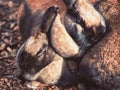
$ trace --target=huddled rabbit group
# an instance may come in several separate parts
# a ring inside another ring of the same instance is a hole
[[[96,89],[105,90],[120,90],[120,68],[119,70],[120,64],[120,30],[119,26],[120,20],[114,18],[120,18],[119,7],[120,2],[117,0],[96,1],[97,8],[102,12],[98,12],[89,0],[23,0],[23,2],[19,9],[18,22],[23,43],[18,52],[16,57],[16,61],[17,69],[15,75],[17,77],[23,81],[37,81],[43,83],[47,85],[54,85],[63,86],[78,85],[80,90],[98,90]],[[110,10],[112,9],[116,9],[116,16],[114,17]],[[108,7],[108,12],[105,8],[105,3],[107,3],[106,7]],[[108,3],[113,3],[113,5],[109,5]]]

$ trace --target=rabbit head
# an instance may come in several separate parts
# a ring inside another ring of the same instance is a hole
[[[58,8],[55,6],[53,6],[47,9],[45,13],[42,20],[42,24],[40,24],[39,28],[34,27],[32,31],[33,33],[29,37],[26,42],[23,43],[23,44],[18,51],[16,60],[17,59],[16,63],[17,61],[18,75],[16,76],[20,77],[24,77],[26,79],[31,80],[35,80],[37,77],[36,76],[34,77],[35,74],[45,66],[49,64],[52,60],[52,57],[54,57],[54,53],[52,53],[52,49],[49,48],[47,36],[47,31],[49,30],[50,26],[52,23],[54,19],[54,18],[56,15]]]

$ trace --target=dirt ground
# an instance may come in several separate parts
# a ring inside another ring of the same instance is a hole
[[[20,2],[19,0],[0,0],[0,90],[20,90],[20,89],[24,90],[27,88],[24,86],[22,86],[21,82],[18,80],[14,78],[13,79],[13,74],[15,70],[15,58],[17,51],[21,44],[21,38],[20,36],[18,27],[16,19],[17,15],[17,12]]]

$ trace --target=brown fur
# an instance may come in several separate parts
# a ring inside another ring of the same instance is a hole
[[[81,62],[79,67],[80,77],[80,83],[84,83],[89,90],[91,89],[93,90],[94,88],[102,90],[119,90],[120,88],[120,54],[120,28],[120,24],[115,22],[120,22],[120,10],[119,12],[120,5],[119,7],[120,2],[119,2],[116,0],[115,1],[115,3],[113,0],[109,0],[104,2],[99,3],[100,5],[98,6],[101,8],[98,10],[102,10],[103,12],[103,14],[109,22],[110,25],[109,26],[110,32],[97,44],[90,50],[89,51],[84,57]],[[115,17],[113,15],[115,14],[110,12],[112,11],[110,10],[117,10]],[[101,9],[102,8],[107,8],[110,7],[108,11],[105,10],[107,9]],[[104,13],[105,12],[107,13]]]
[[[66,7],[62,0],[44,0],[46,1],[42,0],[24,0],[22,4],[19,9],[18,16],[18,20],[20,31],[20,32],[22,36],[23,41],[27,40],[27,39],[32,33],[32,29],[35,27],[39,27],[40,25],[39,26],[37,25],[38,23],[41,24],[41,22],[43,18],[44,17],[42,17],[47,8],[49,8],[51,6],[55,6],[59,7],[60,13],[62,18],[62,15],[63,17],[66,11]]]
[[[51,29],[51,34],[50,32],[51,37],[50,37],[52,45],[58,54],[65,58],[68,57],[79,57],[81,58],[84,54],[91,46],[97,42],[102,38],[106,31],[106,26],[104,18],[101,15],[87,0],[77,0],[76,4],[77,8],[75,10],[73,6],[72,8],[67,7],[67,11],[65,15],[64,16],[64,20],[60,18],[60,19],[56,18],[54,23],[53,21],[53,25]],[[63,1],[67,2],[69,5],[69,1],[65,0]],[[82,24],[77,22],[78,21],[83,22]],[[75,0],[71,0],[72,4]],[[75,14],[79,14],[79,16],[77,15]],[[84,24],[86,25],[81,25]],[[71,11],[72,10],[74,11]],[[80,19],[81,18],[83,19]]]
[[[17,67],[16,76],[20,79],[24,81],[29,80],[31,81],[36,80],[43,83],[47,85],[52,85],[57,84],[61,86],[65,86],[74,84],[76,83],[77,73],[77,63],[74,61],[67,61],[62,58],[62,57],[55,53],[53,49],[46,44],[48,44],[47,40],[44,33],[40,33],[36,39],[34,36],[32,36],[25,42],[24,43],[19,50],[17,56]],[[43,49],[45,49],[45,51],[38,52]],[[44,48],[45,43],[46,45]],[[44,35],[41,35],[42,34]]]
[[[117,17],[113,17],[116,18],[118,18],[116,21],[116,19],[112,20],[112,18],[106,19],[112,21],[110,25],[112,28],[111,32],[99,43],[89,51],[83,59],[80,65],[80,83],[83,83],[88,86],[85,87],[97,88],[99,87],[101,88],[110,90],[111,88],[114,89],[118,89],[120,88],[119,81],[119,71],[120,73],[119,64],[119,48],[120,50],[119,46],[119,35],[120,29],[116,26],[119,26],[119,24],[115,24],[115,28],[117,29],[114,29],[114,22],[120,22],[119,20],[119,15],[117,13]],[[34,73],[33,77],[35,76],[36,78],[28,78],[26,79],[34,80],[38,79],[43,82],[47,84],[54,84],[58,83],[59,85],[59,80],[61,81],[60,84],[62,84],[63,83],[65,85],[66,81],[68,86],[70,84],[72,84],[68,82],[74,81],[74,75],[72,75],[77,73],[75,72],[74,74],[74,69],[76,69],[76,62],[72,62],[75,63],[71,65],[71,63],[66,61],[60,56],[55,53],[52,49],[48,47],[48,49],[47,49],[49,53],[47,54],[42,54],[41,58],[40,56],[40,61],[42,57],[43,58],[44,55],[47,55],[47,59],[45,59],[43,60],[47,62],[47,65],[44,64],[40,62],[39,64],[43,64],[36,68],[40,69],[36,71],[38,71],[38,73]],[[27,48],[29,49],[25,49],[22,47],[26,52],[26,54],[22,54],[26,57],[23,59],[21,59],[24,65],[28,64],[28,60],[30,61],[35,58],[33,52],[36,53],[37,50],[31,51],[35,49],[30,49],[28,44]],[[25,70],[32,70],[33,67],[29,66],[31,67],[27,67],[27,69],[22,69]],[[40,44],[39,50],[41,48],[42,50],[42,47],[41,47],[44,42],[41,43],[37,42],[37,43]],[[36,44],[33,44],[33,47],[31,44],[31,48],[34,47],[36,47]],[[62,74],[63,75],[62,79],[60,79],[60,75]],[[39,68],[43,65],[45,65],[45,67],[43,68]],[[29,57],[29,52],[30,54],[31,52],[30,56],[32,57],[30,60]],[[25,21],[29,22],[29,19],[25,19]],[[107,14],[111,16],[108,17],[112,17],[112,15],[111,14]],[[35,65],[36,67],[36,63],[34,63],[33,66]],[[39,38],[43,40],[43,35],[42,38]],[[63,73],[61,73],[61,68],[62,70]],[[51,62],[49,63],[48,61],[50,60]],[[29,40],[31,41],[29,37],[28,42]],[[57,64],[60,63],[60,66]],[[46,38],[44,38],[45,40],[46,42]],[[64,81],[62,82],[62,80],[66,80]],[[35,27],[34,25],[31,26]],[[39,59],[36,60],[39,61]],[[54,73],[54,75],[51,74]],[[36,18],[35,21],[37,20]],[[37,40],[36,38],[35,41]],[[117,40],[118,42],[116,42]],[[27,77],[29,77],[28,75]],[[96,87],[97,85],[98,87]],[[67,77],[69,78],[66,78]],[[53,80],[54,79],[56,80]],[[50,80],[52,81],[49,81]]]
[[[57,84],[63,86],[74,84],[77,76],[77,65],[75,61],[67,61],[65,60],[60,56],[50,47],[47,35],[47,32],[44,32],[44,30],[42,30],[46,25],[47,22],[49,24],[47,26],[51,25],[51,20],[54,20],[54,18],[57,12],[57,7],[53,7],[55,6],[52,7],[47,9],[44,15],[42,16],[41,17],[41,13],[38,13],[37,15],[38,17],[37,18],[43,18],[39,20],[43,22],[38,22],[37,21],[38,19],[37,20],[36,17],[35,16],[31,14],[32,17],[34,17],[34,19],[32,18],[27,18],[29,19],[33,19],[32,23],[32,28],[31,30],[32,34],[28,36],[27,40],[25,41],[19,50],[17,54],[17,69],[16,76],[21,79],[26,81],[27,80],[34,81],[32,80],[37,80],[40,82],[42,82],[48,85],[52,85]],[[26,12],[30,12],[28,8],[27,10],[26,7],[25,5],[24,11],[26,9],[26,10],[26,11],[24,14],[27,14]],[[23,24],[26,26],[27,23],[30,23],[29,20],[23,19],[26,22],[28,22]],[[29,27],[27,27],[25,28],[29,30]],[[43,25],[41,29],[40,26],[42,25]],[[37,22],[37,24],[36,26],[36,22]],[[24,18],[24,15],[23,16],[23,18]],[[45,25],[42,24],[44,23]],[[52,18],[51,16],[52,14]],[[29,17],[29,14],[28,15]],[[23,35],[24,37],[24,34]],[[74,65],[71,65],[72,64]],[[40,17],[39,16],[40,15]]]
[[[60,15],[58,13],[57,15],[54,22],[53,23],[51,30],[50,29],[51,33],[50,31],[51,36],[50,39],[51,37],[51,42],[57,53],[58,53],[65,58],[68,57],[76,55],[79,53],[79,47],[78,46],[70,36],[65,29],[64,25],[61,23]]]
[[[54,6],[55,5],[59,7],[60,11],[61,15],[62,14],[66,11],[66,7],[62,0],[26,0],[26,1],[28,4],[30,8],[33,13],[37,10],[39,10],[39,9],[44,12],[45,10],[51,6]]]

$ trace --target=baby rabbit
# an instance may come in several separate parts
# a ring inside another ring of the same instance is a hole
[[[58,14],[58,7],[54,6],[48,8],[42,18],[43,19],[39,29],[37,28],[33,28],[38,30],[31,30],[35,32],[30,36],[29,37],[27,41],[22,45],[17,54],[17,67],[16,76],[21,79],[24,80],[28,80],[32,81],[36,80],[40,82],[44,83],[48,85],[52,85],[56,84],[62,86],[70,85],[75,83],[77,79],[77,69],[76,65],[77,66],[75,61],[67,61],[65,60],[60,56],[56,53],[54,51],[50,46],[49,43],[47,36],[47,32],[49,28],[45,28],[47,27],[45,26],[50,27],[51,25],[51,23],[53,23],[55,19]]]
[[[94,20],[94,24],[92,22],[90,27],[89,27],[83,24],[87,23],[91,23],[89,22],[91,19],[89,21],[85,21],[81,19],[84,17],[80,15],[78,10],[77,12],[76,10],[72,4],[76,2],[75,0],[71,1],[73,0],[63,1],[65,2],[65,4],[60,0],[54,1],[56,0],[51,1],[51,3],[46,1],[45,2],[46,4],[44,5],[40,4],[35,4],[36,2],[39,3],[43,3],[43,1],[41,0],[42,1],[35,0],[35,2],[31,4],[32,0],[26,0],[25,6],[24,4],[25,9],[21,10],[23,13],[23,15],[22,13],[19,21],[20,29],[20,30],[24,40],[25,40],[31,35],[32,31],[31,29],[35,27],[38,27],[39,24],[36,23],[41,23],[41,20],[40,20],[45,10],[46,10],[45,5],[47,5],[47,7],[51,5],[58,5],[60,9],[60,20],[55,20],[55,23],[53,23],[52,29],[48,35],[50,39],[49,40],[51,44],[51,45],[57,53],[61,56],[65,58],[77,57],[81,58],[84,54],[89,48],[91,46],[96,42],[103,36],[105,32],[104,30],[104,33],[100,33],[103,31],[103,28],[100,29],[102,30],[97,29],[95,21]],[[98,12],[93,9],[95,8],[92,8],[95,13],[96,17],[101,18],[98,22],[103,22],[105,25],[104,20],[100,14],[95,12]],[[66,4],[68,6],[68,10],[67,11],[65,5]],[[68,5],[66,2],[70,4],[69,5],[71,5],[71,9]],[[23,24],[24,22],[28,24],[24,25]],[[39,7],[40,12],[37,11],[38,9]],[[45,28],[49,28],[47,25]],[[58,31],[56,31],[56,28],[58,28]],[[94,19],[96,20],[97,23],[98,21],[98,20]],[[41,13],[42,14],[38,14],[38,13]],[[37,13],[36,15],[35,11]],[[43,23],[42,27],[44,25]],[[28,21],[30,22],[25,22]],[[28,35],[23,35],[26,34]],[[101,27],[103,26],[99,26]],[[104,29],[105,30],[105,26]],[[92,17],[92,14],[91,15]],[[93,27],[94,26],[94,29]]]
[[[23,73],[24,69],[26,70],[27,68],[30,70],[26,71],[31,74],[32,73],[34,74],[35,73],[42,69],[43,67],[51,62],[52,62],[50,58],[53,58],[54,54],[55,53],[50,53],[52,49],[49,50],[50,55],[51,54],[49,58],[47,55],[48,52],[46,52],[48,48],[49,44],[48,46],[48,42],[45,30],[46,29],[42,30],[41,28],[43,27],[41,25],[43,24],[39,24],[39,27],[42,27],[40,28],[38,28],[34,27],[32,31],[33,31],[33,33],[28,39],[24,44],[23,42],[23,44],[19,50],[17,56],[17,63],[18,69],[20,68],[22,69],[23,67],[23,71],[21,70],[18,71],[22,73]],[[49,24],[45,26],[48,26],[49,27],[54,19],[55,15],[56,17],[57,10],[56,12],[57,8],[58,7],[50,7],[45,13],[43,17],[44,18],[46,19],[43,19],[42,23],[46,23],[47,24],[49,21]],[[52,12],[53,12],[55,13],[52,14]],[[54,16],[52,17],[49,16]],[[51,13],[49,13],[50,11]],[[29,59],[29,63],[28,61]]]
[[[66,4],[68,8],[68,12],[71,12],[72,15],[73,13],[76,14],[78,20],[75,21],[81,25],[82,22],[82,27],[86,29],[85,30],[87,29],[94,33],[93,40],[94,43],[98,38],[95,37],[97,34],[99,38],[101,36],[98,34],[102,34],[103,35],[106,31],[106,26],[105,21],[103,17],[93,6],[89,1],[90,0],[63,0],[65,4]]]
[[[115,1],[111,0],[107,1],[103,1],[100,5],[99,3],[99,10],[102,11],[102,12],[107,20],[109,21],[109,31],[103,39],[97,44],[92,48],[88,52],[83,58],[79,66],[79,72],[80,84],[84,84],[86,88],[86,90],[119,90],[120,88],[120,32],[119,34],[120,30],[120,1],[116,0]],[[109,10],[105,10],[109,8]],[[110,13],[113,12],[115,13]]]
[[[67,11],[65,15],[64,15],[62,19],[59,15],[58,17],[60,18],[56,18],[56,19],[52,26],[50,36],[51,34],[51,41],[52,45],[56,52],[60,54],[61,56],[65,58],[78,57],[79,59],[84,56],[84,54],[91,46],[97,42],[102,38],[106,31],[106,26],[104,18],[100,15],[90,3],[86,0],[63,0],[67,7]]]

